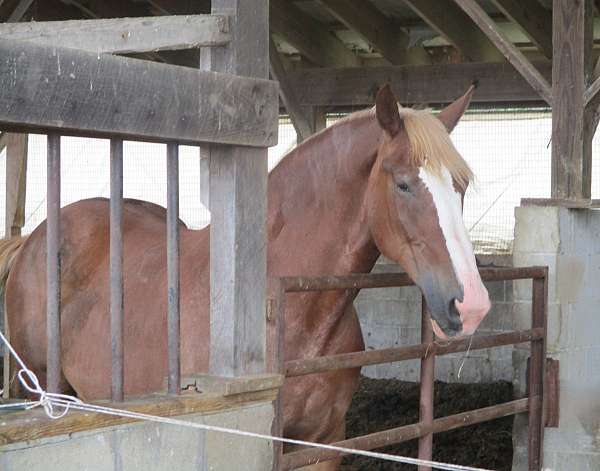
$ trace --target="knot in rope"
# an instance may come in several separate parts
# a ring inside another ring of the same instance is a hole
[[[44,410],[47,416],[52,419],[59,419],[65,416],[69,411],[71,404],[82,404],[82,401],[75,397],[68,395],[56,393],[51,393],[44,390],[41,386],[37,377],[34,372],[26,368],[21,368],[17,374],[20,382],[27,391],[38,396],[38,400],[33,402],[25,408],[29,410],[41,406]],[[62,412],[55,411],[55,406],[63,407]]]

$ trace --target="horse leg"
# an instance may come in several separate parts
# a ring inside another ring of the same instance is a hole
[[[342,457],[332,460],[326,461],[312,465],[306,466],[298,469],[297,471],[337,471],[341,463]],[[330,435],[323,440],[324,443],[334,443],[345,439],[345,416],[340,423]]]

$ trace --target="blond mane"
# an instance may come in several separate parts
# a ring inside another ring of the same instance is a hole
[[[411,163],[417,167],[423,167],[434,174],[439,175],[443,167],[447,168],[456,183],[464,190],[475,179],[472,171],[455,147],[443,123],[428,109],[420,110],[398,106],[411,147]],[[351,114],[337,121],[333,126],[364,117],[375,116],[375,106]]]
[[[405,129],[410,143],[411,151],[410,157],[413,164],[418,167],[423,167],[435,174],[439,175],[443,167],[447,168],[455,181],[456,181],[464,190],[473,179],[473,172],[454,146],[443,123],[428,110],[421,110],[399,107],[400,114],[403,119]]]

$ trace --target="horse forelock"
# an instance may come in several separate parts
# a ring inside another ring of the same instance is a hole
[[[442,122],[438,119],[428,110],[421,110],[399,107],[399,109],[410,145],[410,155],[411,163],[417,167],[421,167],[434,174],[440,176],[445,168],[463,191],[473,179],[473,172],[454,146],[446,129]]]

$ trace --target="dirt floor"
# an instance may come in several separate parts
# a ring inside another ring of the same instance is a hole
[[[376,380],[363,377],[358,391],[355,395],[347,419],[347,436],[352,437],[418,422],[419,384],[392,380]],[[433,459],[440,461],[502,471],[511,469],[512,455],[512,427],[513,417],[508,417],[435,435]],[[435,416],[440,417],[513,400],[512,384],[506,382],[500,382],[484,384],[451,384],[435,382]],[[416,470],[416,466],[386,462],[360,457],[345,457],[341,469],[345,471],[361,471]],[[379,449],[378,451],[412,457],[417,457],[417,440]]]

